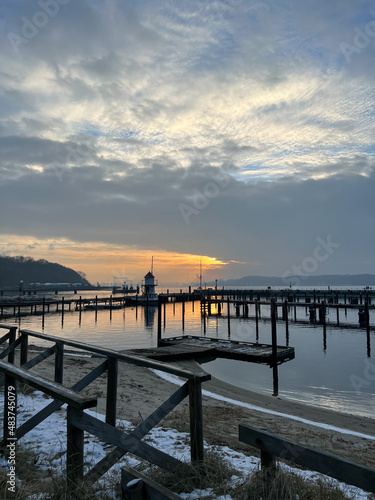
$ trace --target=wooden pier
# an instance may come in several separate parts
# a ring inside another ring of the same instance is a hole
[[[261,363],[271,365],[276,362],[279,363],[295,358],[295,351],[293,347],[281,346],[276,346],[276,350],[273,350],[273,346],[268,344],[254,343],[213,338],[189,336],[176,337],[161,339],[157,348],[145,349],[139,349],[127,351],[149,359],[164,361],[195,359],[203,361],[213,360],[217,358],[222,358],[252,362]]]

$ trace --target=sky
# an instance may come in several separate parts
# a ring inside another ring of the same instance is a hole
[[[113,276],[125,276],[136,283],[147,273],[154,255],[154,269],[160,284],[195,282],[202,258],[205,280],[236,278],[248,275],[285,276],[294,275],[375,273],[375,166],[374,157],[375,5],[368,2],[340,0],[217,1],[133,0],[3,0],[0,6],[0,179],[1,220],[0,255],[40,257],[85,272],[91,282],[111,282]]]

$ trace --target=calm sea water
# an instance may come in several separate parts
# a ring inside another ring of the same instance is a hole
[[[278,397],[358,415],[373,417],[375,413],[375,362],[372,356],[375,351],[375,333],[371,332],[369,346],[365,330],[357,327],[359,311],[340,311],[340,320],[344,326],[336,326],[336,310],[328,310],[327,338],[324,342],[322,326],[309,324],[307,309],[297,308],[296,319],[300,322],[294,323],[294,308],[289,311],[289,340],[286,336],[285,323],[281,320],[277,321],[278,345],[285,345],[289,341],[289,345],[295,348],[296,358],[278,366],[279,388]],[[117,350],[156,346],[157,332],[157,308],[129,307],[124,309],[111,311],[105,310],[99,311],[65,312],[63,322],[61,313],[51,313],[46,315],[43,322],[41,315],[21,317],[20,327],[97,345]],[[266,394],[273,394],[273,370],[265,365],[221,359],[205,364],[204,368],[216,377],[241,387]],[[182,335],[182,304],[166,304],[165,326],[163,321],[163,337]],[[185,303],[185,334],[205,335],[198,301]],[[232,340],[256,341],[255,320],[231,317],[231,336]],[[206,337],[228,338],[226,310],[223,311],[224,318],[219,316],[216,309],[212,308],[212,315],[206,318]],[[271,344],[271,327],[269,319],[269,308],[265,307],[259,323],[259,342]],[[375,315],[371,310],[370,323],[374,325]],[[86,292],[84,296],[95,296],[95,292]],[[64,293],[65,299],[78,297]],[[254,309],[250,306],[250,316],[254,316]],[[34,344],[43,345],[38,339]]]

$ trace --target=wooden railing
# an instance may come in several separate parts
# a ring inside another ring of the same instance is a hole
[[[190,409],[190,429],[191,461],[200,461],[204,459],[202,413],[202,383],[212,377],[204,372],[193,372],[162,362],[125,354],[84,343],[66,339],[28,330],[20,330],[16,339],[16,326],[0,325],[0,328],[8,329],[8,333],[0,339],[0,345],[8,341],[8,346],[0,354],[0,360],[8,356],[8,362],[0,361],[0,372],[5,373],[5,384],[16,386],[12,382],[17,379],[41,390],[53,396],[54,400],[39,412],[31,417],[15,430],[17,440],[21,438],[54,412],[60,409],[64,403],[68,403],[67,419],[68,431],[67,453],[73,464],[68,470],[68,484],[73,485],[84,479],[90,482],[96,481],[127,453],[131,453],[161,467],[172,470],[181,463],[179,460],[141,441],[150,430],[154,427],[182,401],[188,396]],[[187,381],[147,418],[131,432],[127,434],[115,427],[116,423],[118,368],[119,361],[143,367],[157,369],[183,378]],[[82,406],[73,404],[73,394],[80,392],[107,371],[107,390],[105,422],[85,413]],[[63,386],[64,374],[64,350],[66,346],[102,357],[104,361],[69,388]],[[94,434],[105,442],[116,446],[83,477],[84,449],[83,431]],[[35,375],[31,375],[28,371],[53,354],[55,355],[54,370],[54,383]],[[53,343],[53,345],[29,360],[29,337]],[[19,368],[14,367],[16,346],[20,346]],[[6,440],[8,431],[4,424],[3,437]]]
[[[279,457],[314,471],[316,471],[349,484],[356,486],[366,491],[375,492],[375,470],[355,463],[319,450],[285,439],[270,432],[253,428],[249,426],[240,424],[239,427],[239,440],[261,450],[261,464],[262,468],[271,469],[276,465],[275,457]]]

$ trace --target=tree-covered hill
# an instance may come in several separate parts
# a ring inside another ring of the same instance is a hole
[[[89,284],[84,273],[74,271],[74,270],[56,263],[51,263],[44,259],[36,260],[30,257],[16,256],[18,257],[0,256],[0,287],[9,286],[18,286],[20,281],[23,280],[24,284],[33,283],[76,283]]]

